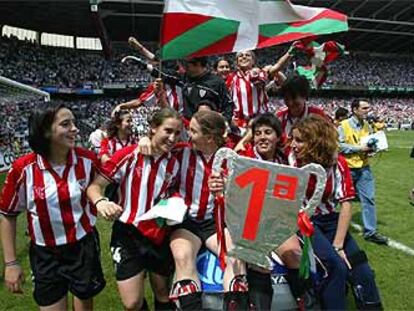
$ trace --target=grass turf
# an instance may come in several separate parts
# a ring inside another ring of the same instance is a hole
[[[410,149],[414,143],[414,131],[406,132],[399,132],[395,131],[387,134],[390,146],[390,150],[378,156],[371,161],[376,181],[376,195],[379,231],[396,240],[414,249],[414,241],[411,235],[414,227],[414,206],[410,205],[408,199],[408,193],[414,185],[414,160],[409,157]],[[367,252],[371,265],[375,271],[377,283],[380,288],[385,310],[414,310],[414,283],[411,276],[414,272],[414,257],[405,254],[397,250],[365,242],[358,232],[352,231],[361,248]],[[31,295],[32,289],[28,258],[28,238],[24,235],[25,217],[19,217],[17,246],[19,259],[24,267],[26,281],[24,295],[10,295],[4,286],[0,286],[0,310],[32,310],[37,309]],[[117,292],[108,245],[111,231],[110,223],[98,220],[98,229],[101,235],[102,263],[107,282],[107,287],[95,300],[96,310],[122,310],[121,303]],[[361,216],[359,203],[355,203],[353,221],[361,225]],[[148,302],[152,307],[152,297],[149,286],[146,286],[146,295]],[[4,180],[4,173],[0,178],[0,185]],[[349,299],[351,307],[353,299]],[[0,254],[2,260],[1,249]]]

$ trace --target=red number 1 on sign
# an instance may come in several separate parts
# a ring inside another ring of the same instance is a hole
[[[270,175],[270,171],[263,169],[255,168],[251,168],[235,178],[236,184],[242,189],[246,187],[250,184],[253,184],[247,212],[242,234],[242,238],[253,241],[256,239],[258,229],[261,215],[264,204],[265,195]],[[289,200],[295,200],[298,183],[298,177],[286,175],[284,174],[276,175],[276,180],[273,189],[273,196],[280,199]]]

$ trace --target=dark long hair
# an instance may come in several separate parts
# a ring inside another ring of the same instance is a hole
[[[61,102],[49,102],[40,106],[33,111],[29,118],[29,145],[34,152],[43,156],[46,157],[48,156],[50,149],[51,127],[55,118],[55,117],[59,110],[65,108],[70,110],[66,105]]]
[[[115,113],[114,118],[113,116],[109,122],[107,129],[107,134],[109,138],[112,138],[117,136],[118,132],[118,126],[120,126],[124,117],[127,115],[130,115],[130,112],[126,110],[120,110]]]

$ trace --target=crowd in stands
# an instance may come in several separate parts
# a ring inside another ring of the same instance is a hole
[[[18,81],[37,87],[53,86],[67,88],[100,88],[105,83],[135,83],[146,86],[151,79],[148,73],[142,71],[134,64],[121,64],[121,58],[134,52],[127,47],[118,46],[113,49],[113,58],[106,61],[101,52],[42,46],[30,41],[22,41],[12,37],[0,37],[0,75]],[[369,57],[362,55],[346,55],[329,66],[330,73],[326,85],[381,86],[414,87],[414,58],[406,57],[393,58]],[[27,134],[28,136],[27,121],[30,113],[40,101],[17,98],[0,101],[0,150],[4,148],[12,149],[17,156],[28,152]],[[68,102],[76,116],[80,130],[79,141],[82,145],[87,145],[89,134],[108,120],[114,106],[131,98],[109,97],[96,99],[76,99]],[[371,117],[382,121],[390,128],[412,128],[414,121],[414,99],[404,98],[375,98],[371,100]],[[338,107],[348,108],[353,98],[331,98],[317,97],[308,99],[310,103],[324,109],[332,117]],[[258,51],[258,64],[262,66],[276,62],[278,57],[285,52],[284,46]],[[134,113],[135,135],[140,136],[147,131],[147,118],[152,109],[142,107]],[[275,111],[284,105],[282,98],[271,98],[270,110]],[[291,67],[285,70],[291,72]]]
[[[102,52],[42,46],[29,41],[21,41],[13,37],[0,37],[0,75],[38,87],[50,86],[74,88],[99,88],[106,83],[129,83],[146,84],[151,79],[148,73],[142,71],[133,63],[121,64],[121,59],[128,54],[135,54],[128,46],[113,48],[113,56],[111,60],[105,60]],[[325,85],[356,86],[367,86],[414,87],[414,58],[408,56],[388,57],[373,57],[359,54],[343,56],[329,65],[329,75]],[[286,47],[276,47],[271,49],[259,50],[258,55],[258,64],[262,66],[267,64],[274,63],[285,51]]]
[[[23,154],[29,151],[29,147],[27,141],[28,132],[27,121],[31,111],[42,101],[26,100],[17,100],[14,104],[10,100],[6,101],[0,101],[0,119],[5,121],[0,122],[0,150],[4,149],[11,149],[17,155]],[[105,97],[100,99],[88,100],[79,99],[66,102],[75,114],[78,121],[77,125],[80,130],[78,140],[80,144],[87,146],[90,133],[108,121],[112,110],[117,104],[130,100],[132,98],[122,97]],[[384,98],[369,99],[371,106],[371,114],[372,118],[383,120],[388,128],[412,128],[414,121],[414,99]],[[348,108],[353,98],[318,98],[309,98],[309,103],[323,108],[332,118],[338,106]],[[147,119],[153,109],[146,107],[141,107],[133,115],[135,135],[139,137],[145,134],[147,130]],[[270,107],[273,112],[284,106],[282,98],[273,98]]]
[[[384,121],[388,128],[394,128],[409,127],[414,121],[414,99],[406,98],[376,98],[367,100],[371,103],[370,113],[369,115],[370,119],[378,119]],[[354,98],[350,97],[345,98],[335,97],[331,98],[317,97],[313,97],[309,99],[309,103],[310,103],[321,108],[329,115],[333,118],[336,110],[339,107],[343,107],[351,112],[350,105]],[[280,98],[272,98],[270,108],[275,111],[284,106],[283,100]]]
[[[10,100],[4,101],[0,100],[0,118],[2,121],[0,124],[0,151],[7,149],[12,150],[16,156],[27,153],[30,149],[27,141],[28,133],[28,119],[30,114],[37,106],[43,102],[41,99],[37,100],[30,99],[26,100],[17,99],[14,103]],[[94,100],[81,100],[67,101],[66,104],[70,106],[76,117],[77,123],[79,130],[78,143],[84,146],[88,146],[88,140],[90,133],[101,126],[106,124],[110,117],[111,112],[116,105],[131,99],[126,97],[105,97],[105,98]],[[140,107],[133,115],[135,127],[134,132],[137,137],[143,136],[147,130],[147,121],[152,109],[148,107]]]
[[[414,87],[414,62],[414,58],[410,57],[393,57],[387,56],[386,58],[382,57],[370,57],[366,55],[347,55],[334,62],[330,67],[330,73],[326,82],[327,85],[348,85],[357,86],[380,87],[392,86],[395,87]]]
[[[121,83],[129,82],[147,84],[151,77],[146,73],[141,72],[134,64],[122,64],[121,59],[127,53],[115,50],[112,60],[105,60],[101,51],[89,51],[66,48],[60,48],[44,46],[27,41],[22,41],[12,37],[0,37],[0,75],[27,84],[37,87],[45,87],[50,86],[66,88],[100,88],[105,83]]]

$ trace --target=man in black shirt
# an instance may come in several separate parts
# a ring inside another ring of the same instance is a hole
[[[223,115],[230,124],[233,114],[233,103],[229,95],[225,82],[219,77],[208,70],[207,65],[207,57],[199,57],[185,61],[186,73],[178,75],[172,75],[161,73],[161,77],[164,83],[170,84],[172,86],[178,86],[182,88],[184,103],[184,117],[189,120],[193,114],[197,112],[200,102],[211,102],[215,104],[215,110]],[[154,77],[158,77],[159,73],[158,69],[151,65],[141,61],[142,68],[148,69]]]

